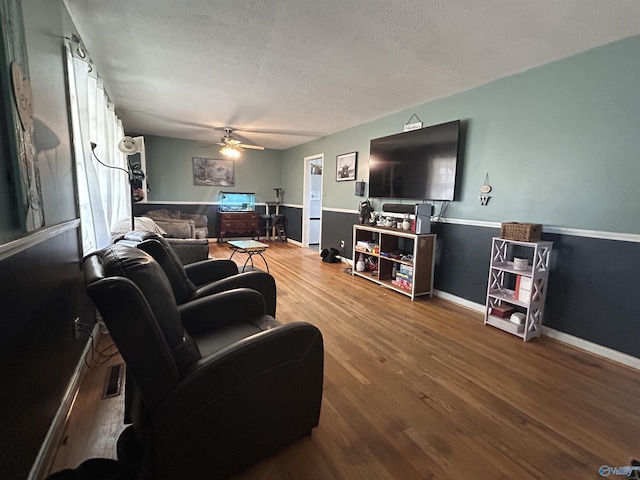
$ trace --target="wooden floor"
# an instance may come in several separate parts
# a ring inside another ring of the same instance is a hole
[[[528,343],[482,323],[481,315],[437,298],[411,302],[409,298],[344,272],[345,264],[323,264],[317,252],[273,241],[265,254],[278,285],[278,319],[282,322],[306,320],[320,327],[325,341],[325,383],[320,426],[309,436],[237,476],[237,480],[364,479],[598,479],[600,466],[623,467],[640,454],[640,372],[543,337]],[[97,385],[83,390],[70,417],[66,443],[61,446],[55,467],[75,466],[86,457],[114,455],[121,411],[108,400],[95,400]],[[214,257],[229,257],[228,245],[211,245]],[[104,375],[97,370],[85,383],[104,382]],[[234,259],[241,263],[245,260],[236,253]]]
[[[109,373],[109,367],[124,363],[109,335],[104,335],[97,341],[91,353],[85,357],[85,363],[89,368],[83,379],[65,427],[65,431],[52,462],[49,474],[67,468],[75,468],[83,461],[90,458],[116,458],[115,442],[125,426],[122,422],[124,412],[123,395],[103,398]],[[122,392],[125,384],[121,384]]]

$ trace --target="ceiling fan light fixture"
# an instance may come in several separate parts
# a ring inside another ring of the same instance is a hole
[[[264,147],[258,145],[244,144],[239,139],[232,137],[233,129],[229,128],[224,128],[225,134],[217,144],[222,147],[220,151],[226,158],[239,158],[244,150],[247,149],[264,150]]]
[[[230,145],[225,145],[220,149],[220,153],[222,153],[226,158],[235,159],[239,158],[240,154],[239,150]]]

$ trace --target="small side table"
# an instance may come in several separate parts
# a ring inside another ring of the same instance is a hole
[[[229,259],[232,259],[236,252],[248,254],[248,257],[244,263],[242,271],[244,271],[250,260],[251,263],[251,267],[254,268],[253,257],[255,255],[259,255],[264,262],[267,269],[267,273],[269,273],[269,269],[268,264],[262,253],[267,249],[269,245],[253,240],[240,240],[236,241],[229,241],[228,244],[233,251]]]

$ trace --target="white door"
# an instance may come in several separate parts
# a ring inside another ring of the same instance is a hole
[[[303,209],[302,242],[304,247],[320,249],[322,214],[323,177],[322,173],[323,167],[324,154],[319,154],[310,156],[304,158],[304,187],[303,192],[304,198]]]

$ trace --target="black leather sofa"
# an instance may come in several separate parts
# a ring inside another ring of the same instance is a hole
[[[136,478],[181,479],[224,479],[312,431],[318,425],[323,387],[323,340],[320,331],[308,322],[281,323],[266,313],[263,297],[252,289],[235,289],[199,298],[181,305],[177,304],[169,281],[158,263],[142,250],[117,243],[86,257],[84,267],[87,291],[101,314],[115,343],[126,363],[127,373],[126,403],[128,419],[134,426],[126,431],[134,440],[135,448],[128,448],[127,458],[135,457]]]
[[[157,233],[132,231],[125,235],[118,243],[122,243],[136,247],[150,254],[160,265],[170,281],[174,295],[178,304],[184,303],[205,296],[236,288],[250,288],[256,290],[262,295],[265,302],[267,315],[275,316],[277,301],[277,293],[275,279],[269,274],[259,270],[240,273],[235,262],[228,259],[206,259],[186,265],[182,264],[171,243]]]
[[[131,246],[136,246],[147,235],[157,236],[165,239],[165,242],[169,244],[175,253],[181,264],[188,265],[200,261],[205,260],[209,258],[209,243],[207,239],[184,238],[163,237],[158,233],[141,230],[135,230],[123,234],[119,234],[112,237],[112,243],[120,243]]]

